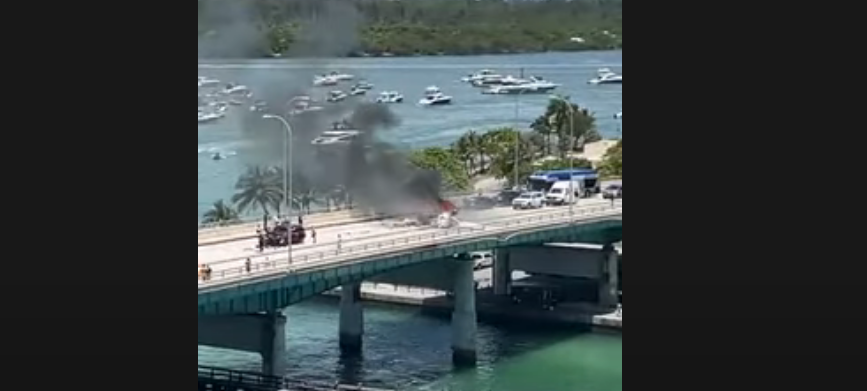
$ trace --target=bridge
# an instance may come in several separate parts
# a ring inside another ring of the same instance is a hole
[[[456,364],[474,364],[476,359],[476,323],[474,263],[462,255],[480,251],[496,251],[494,286],[496,292],[503,295],[510,281],[510,249],[559,242],[576,242],[602,245],[599,268],[604,279],[600,291],[604,304],[616,304],[616,253],[610,245],[622,241],[622,200],[612,205],[609,201],[591,200],[572,210],[561,208],[519,212],[506,208],[464,213],[459,227],[451,229],[421,228],[394,226],[385,221],[348,221],[343,225],[324,226],[318,230],[318,243],[310,243],[294,247],[291,262],[285,249],[258,254],[253,239],[234,240],[199,246],[199,264],[208,264],[213,270],[210,278],[198,281],[198,344],[260,353],[263,358],[263,371],[268,374],[281,373],[284,365],[286,319],[281,312],[285,308],[339,287],[341,291],[340,344],[344,352],[357,352],[361,350],[364,320],[360,297],[361,283],[416,266],[437,261],[447,261],[451,276],[453,303],[453,351]]]

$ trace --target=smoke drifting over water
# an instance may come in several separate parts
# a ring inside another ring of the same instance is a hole
[[[356,48],[359,42],[358,32],[362,19],[351,0],[321,0],[313,3],[317,8],[308,19],[296,21],[304,27],[286,57],[303,59],[306,66],[301,69],[247,69],[237,76],[255,93],[255,99],[264,103],[268,113],[288,118],[294,130],[294,169],[297,183],[320,189],[344,188],[352,195],[355,203],[384,212],[406,212],[407,206],[439,200],[440,182],[438,175],[411,167],[405,155],[381,141],[377,134],[399,124],[399,120],[386,106],[359,102],[353,99],[337,104],[326,104],[324,110],[296,116],[287,116],[291,108],[288,104],[293,98],[310,94],[314,76],[330,72],[329,59],[342,56]],[[269,41],[253,2],[233,0],[199,0],[199,20],[213,29],[198,36],[198,59],[240,57],[262,53]],[[240,156],[247,165],[278,166],[282,164],[284,131],[278,122],[262,119],[263,112],[242,113],[242,133],[253,145],[251,152]],[[334,123],[346,121],[355,129],[363,133],[350,144],[316,148],[310,143]]]

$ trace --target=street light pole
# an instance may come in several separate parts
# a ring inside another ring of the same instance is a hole
[[[283,194],[289,227],[288,263],[291,271],[293,264],[292,233],[292,217],[291,219],[293,192],[294,194],[293,183],[294,177],[292,168],[293,162],[293,155],[294,144],[291,139],[293,138],[293,129],[286,119],[280,116],[272,115],[263,115],[264,119],[276,120],[282,124],[286,132],[284,136],[284,167]]]

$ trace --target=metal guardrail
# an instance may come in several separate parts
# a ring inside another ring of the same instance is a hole
[[[510,233],[518,229],[536,228],[554,225],[560,225],[583,220],[622,214],[622,200],[613,205],[597,206],[574,209],[574,213],[568,211],[561,211],[530,216],[524,216],[471,228],[455,228],[371,243],[343,246],[337,249],[308,254],[294,256],[290,265],[288,259],[270,260],[273,254],[239,258],[212,263],[211,266],[252,260],[249,272],[245,266],[233,267],[212,272],[208,279],[198,281],[198,288],[207,288],[271,276],[277,272],[302,271],[349,262],[365,256],[383,255],[430,246],[486,237],[498,234]],[[321,262],[326,260],[332,260],[326,264]]]
[[[361,385],[330,384],[311,382],[292,381],[288,379],[249,372],[238,371],[222,368],[198,365],[199,390],[228,391],[276,391],[280,390],[295,391],[394,391],[392,390],[365,387]]]

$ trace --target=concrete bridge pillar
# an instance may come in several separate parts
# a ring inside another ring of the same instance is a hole
[[[287,368],[286,333],[287,318],[283,315],[278,313],[265,314],[266,320],[263,325],[264,327],[262,334],[263,339],[262,344],[263,348],[261,352],[263,363],[263,373],[272,376],[284,376]]]
[[[511,295],[512,282],[511,259],[511,252],[507,249],[497,249],[495,253],[493,269],[493,286],[494,294],[498,296],[507,296]]]
[[[477,323],[476,300],[476,288],[474,274],[474,260],[461,258],[455,267],[454,308],[452,319],[453,347],[453,363],[458,366],[475,366],[477,362]]]
[[[600,305],[606,308],[613,308],[617,306],[618,302],[618,289],[620,285],[619,276],[619,255],[613,245],[606,245],[603,249],[603,271],[599,286],[600,288],[599,296],[600,300]]]
[[[341,351],[345,354],[357,354],[362,352],[364,328],[364,318],[363,307],[361,301],[361,283],[344,285],[341,290],[340,315],[340,325],[339,338]]]
[[[257,353],[261,355],[263,363],[262,368],[264,374],[271,375],[283,376],[287,367],[286,342],[286,328],[287,320],[285,316],[279,313],[270,313],[266,314],[214,316],[198,316],[198,344],[206,346]]]

